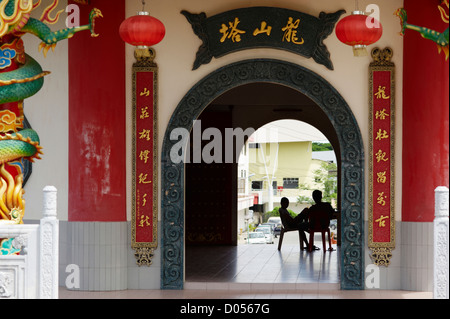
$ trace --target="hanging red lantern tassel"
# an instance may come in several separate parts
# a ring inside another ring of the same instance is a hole
[[[140,47],[141,46],[145,47],[149,47],[159,43],[163,39],[165,35],[165,27],[163,23],[157,19],[150,16],[148,12],[141,11],[143,12],[138,12],[138,15],[129,18],[122,22],[119,29],[119,33],[123,41],[134,46]]]
[[[353,47],[354,56],[366,56],[368,55],[366,47],[376,42],[381,38],[383,30],[381,24],[376,19],[367,16],[361,11],[355,11],[350,15],[340,20],[336,26],[336,35],[340,41],[345,44]]]

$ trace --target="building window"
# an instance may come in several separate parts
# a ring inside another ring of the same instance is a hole
[[[252,190],[262,190],[263,188],[263,181],[252,181]]]
[[[283,178],[283,188],[286,189],[298,189],[299,185],[299,179],[297,178]]]

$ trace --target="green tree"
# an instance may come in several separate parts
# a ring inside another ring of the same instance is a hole
[[[337,165],[334,163],[323,162],[321,165],[321,168],[314,171],[314,179],[317,184],[321,185],[320,189],[322,192],[322,201],[333,203],[332,199],[337,199]],[[297,202],[301,203],[305,203],[314,204],[314,200],[310,197],[304,196],[297,196]],[[313,190],[308,186],[304,186],[303,189]]]
[[[314,199],[313,201],[312,197],[305,196],[299,195],[297,198],[297,202],[301,204],[304,203],[302,204],[306,203],[311,205],[314,204]],[[309,188],[302,188],[305,189],[311,189]]]
[[[323,189],[322,191],[323,197],[323,201],[332,203],[332,199],[337,199],[337,165],[334,163],[323,162],[320,169],[319,169],[314,172],[315,176],[315,179],[318,183],[323,185]]]
[[[312,150],[313,152],[322,151],[328,151],[333,150],[333,149],[330,143],[326,143],[314,142],[312,144]]]
[[[265,213],[264,220],[268,221],[268,218],[273,217],[279,217],[280,215],[279,211],[280,207],[277,206],[271,211]],[[289,209],[288,210],[289,214],[294,218],[298,215],[293,211]]]

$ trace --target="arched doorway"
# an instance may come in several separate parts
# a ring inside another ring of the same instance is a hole
[[[172,163],[170,152],[178,140],[170,140],[171,131],[182,128],[188,131],[192,129],[193,123],[204,109],[216,98],[225,92],[240,85],[258,82],[265,82],[281,84],[299,91],[315,102],[329,118],[335,130],[340,147],[341,193],[341,266],[341,289],[364,289],[364,247],[363,238],[364,222],[363,218],[364,208],[364,163],[363,144],[359,128],[351,110],[343,98],[328,82],[318,75],[298,65],[282,61],[269,59],[254,59],[235,63],[216,70],[197,83],[184,97],[172,115],[165,134],[161,157],[162,162],[161,173],[162,200],[161,207],[162,216],[161,289],[183,289],[184,279],[184,163]]]

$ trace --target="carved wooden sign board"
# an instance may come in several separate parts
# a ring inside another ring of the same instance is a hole
[[[312,58],[318,63],[333,71],[333,66],[328,49],[323,42],[332,32],[338,19],[346,11],[342,10],[329,14],[321,12],[318,18],[298,11],[271,7],[251,7],[228,11],[208,18],[205,13],[193,14],[185,10],[181,12],[187,19],[192,26],[194,32],[203,42],[197,53],[193,68],[194,70],[211,61],[213,57],[218,58],[227,54],[241,50],[255,48],[272,48],[286,50],[308,58]]]
[[[370,146],[369,169],[369,248],[373,251],[371,257],[376,265],[389,266],[392,252],[395,248],[395,187],[394,183],[395,179],[394,165],[395,153],[395,66],[391,59],[393,55],[392,49],[388,48],[382,49],[376,48],[372,50],[373,61],[369,67],[369,142]]]
[[[138,62],[134,63],[132,73],[133,103],[132,120],[132,201],[131,246],[135,251],[136,263],[140,266],[151,266],[154,252],[158,245],[157,236],[157,219],[158,215],[157,208],[157,187],[158,183],[157,176],[158,167],[157,127],[157,83],[158,67],[153,63],[154,53],[151,49],[148,56],[141,56],[139,49],[135,54]]]

